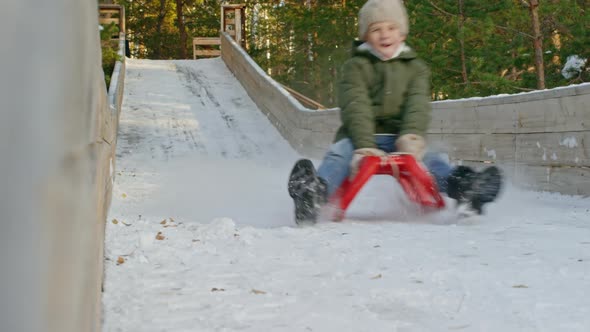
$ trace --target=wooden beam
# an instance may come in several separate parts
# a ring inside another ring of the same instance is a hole
[[[108,25],[112,23],[119,25],[120,20],[118,19],[120,18],[100,18],[99,20],[99,24],[104,24]]]
[[[320,110],[326,109],[327,108],[323,105],[300,93],[293,89],[282,84],[280,85],[286,90],[295,98],[307,107],[310,106],[315,109]]]
[[[107,15],[118,14],[120,13],[120,9],[102,9],[101,7],[100,11],[101,15]]]
[[[243,4],[226,4],[228,5],[223,5],[223,8],[238,9],[245,8],[245,5]]]
[[[241,9],[235,9],[235,21],[238,24],[234,24],[234,28],[236,32],[236,41],[242,46],[244,46],[242,42],[242,24]]]
[[[221,41],[220,42],[220,38],[214,37],[194,37],[193,40],[193,45],[220,45]]]
[[[221,51],[219,50],[196,50],[194,51],[195,59],[199,56],[210,57],[219,56],[221,55]]]

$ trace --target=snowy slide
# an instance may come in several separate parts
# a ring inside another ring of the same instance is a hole
[[[487,214],[476,221],[456,223],[448,214],[423,219],[404,213],[395,182],[389,177],[375,177],[359,195],[343,223],[322,222],[313,227],[295,227],[291,201],[286,190],[287,175],[298,155],[257,108],[220,58],[194,61],[127,60],[126,86],[118,138],[115,184],[105,243],[104,331],[478,331],[590,331],[590,277],[590,199],[546,193],[524,192],[509,187],[498,202],[489,206]]]

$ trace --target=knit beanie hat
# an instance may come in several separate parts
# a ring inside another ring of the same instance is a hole
[[[364,40],[370,25],[373,23],[385,21],[390,21],[395,22],[398,26],[402,35],[407,35],[409,31],[409,24],[406,10],[401,0],[368,0],[359,11],[359,18],[358,22],[359,26],[359,39]]]

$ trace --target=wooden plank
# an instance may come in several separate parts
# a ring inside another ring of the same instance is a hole
[[[224,6],[221,6],[221,13],[220,32],[224,32],[225,30],[225,11]]]
[[[107,15],[120,14],[120,10],[119,8],[115,9],[102,9],[102,7],[99,11],[100,15]]]
[[[220,38],[212,37],[196,37],[194,38],[193,39],[193,45],[220,45],[221,43]]]
[[[194,52],[195,56],[208,56],[206,57],[213,56],[219,56],[221,55],[221,51],[219,50],[195,50]]]
[[[494,162],[498,160],[507,161],[515,161],[514,148],[515,134],[428,134],[427,139],[432,150],[446,152],[449,156],[450,160],[457,161],[461,160],[483,162]]]
[[[590,131],[585,132],[571,132],[541,133],[523,134],[517,135],[515,145],[516,149],[515,154],[518,161],[529,164],[557,166],[590,166]]]
[[[99,20],[99,24],[111,25],[109,24],[114,23],[118,26],[120,21],[119,18],[100,18]]]
[[[234,28],[236,31],[235,39],[239,45],[243,47],[242,40],[242,26],[241,21],[242,23],[241,10],[236,8],[235,13],[235,20],[236,24],[234,24]]]
[[[590,166],[590,132],[583,132],[514,134],[427,134],[429,144],[437,150],[447,152],[451,160],[465,160],[481,162],[513,162],[555,167],[564,166],[574,167],[579,166]]]
[[[590,196],[590,167],[554,167],[546,166],[524,165],[520,164],[505,167],[504,170],[514,184],[525,189],[556,192],[572,195],[577,195]]]
[[[99,4],[99,9],[102,10],[106,10],[113,9],[120,10],[121,6],[122,5],[114,4]]]
[[[228,25],[234,25],[236,21],[236,19],[232,18],[227,18],[226,16],[225,23],[226,27]]]
[[[590,196],[590,167],[568,167],[548,166],[532,165],[520,163],[507,163],[499,162],[495,164],[503,171],[506,181],[519,187],[528,190],[557,192],[565,194],[574,195]],[[472,167],[480,170],[488,166],[490,163],[464,161],[459,164]]]
[[[514,120],[515,116],[514,112],[499,109],[496,105],[491,106],[473,107],[462,108],[460,104],[457,104],[457,108],[443,109],[434,108],[432,114],[432,119],[429,132],[442,134],[443,133],[463,134],[474,133],[485,133],[489,134],[496,133],[516,133],[516,128]]]
[[[238,9],[245,8],[245,5],[243,4],[226,4],[222,6],[224,7],[222,8],[233,9]]]
[[[432,122],[428,132],[440,134],[447,133],[465,134],[470,133],[538,133],[584,131],[590,130],[590,99],[586,93],[582,95],[569,95],[555,98],[525,101],[516,103],[492,104],[489,101],[480,105],[474,101],[458,101],[433,104]]]
[[[575,131],[590,130],[590,98],[586,95],[579,95],[552,99],[539,100],[517,104],[519,132],[538,132]]]
[[[226,32],[230,35],[235,38],[236,32],[235,30],[228,30],[224,31]]]
[[[282,87],[284,88],[300,102],[306,106],[307,107],[318,110],[326,109],[326,107],[310,98],[289,87],[281,84]]]

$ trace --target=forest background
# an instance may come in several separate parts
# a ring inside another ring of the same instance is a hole
[[[432,68],[432,100],[438,100],[517,93],[590,81],[590,7],[590,0],[405,0],[411,24],[407,42]],[[254,0],[232,1],[208,0],[102,0],[101,3],[115,3],[125,6],[127,33],[132,57],[152,59],[192,59],[192,37],[215,37],[219,35],[221,10],[221,4],[246,4],[246,50],[258,64],[277,81],[329,107],[336,106],[335,85],[340,74],[339,69],[350,55],[353,39],[358,36],[357,19],[358,11],[366,0]]]

